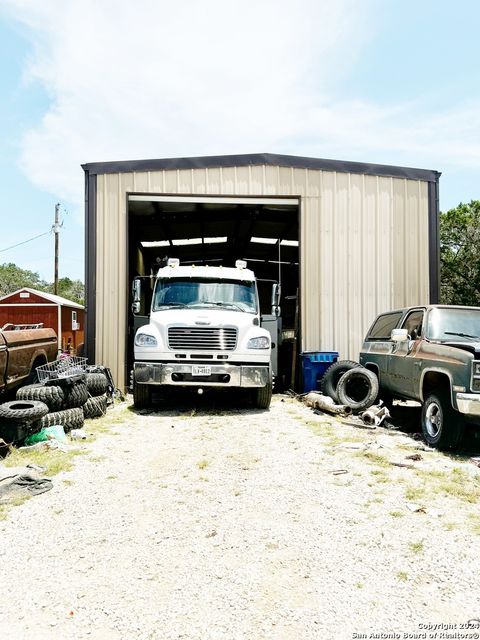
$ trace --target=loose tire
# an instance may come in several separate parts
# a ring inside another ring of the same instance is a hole
[[[82,408],[72,408],[61,411],[50,413],[44,416],[41,421],[41,427],[43,428],[56,425],[61,425],[64,427],[65,433],[73,429],[79,429],[83,427],[84,423],[84,416]]]
[[[346,372],[350,370],[361,366],[358,362],[347,360],[341,360],[332,364],[325,372],[321,381],[321,390],[323,394],[330,397],[337,403],[339,403],[337,388],[339,381]]]
[[[39,420],[49,412],[48,406],[44,403],[39,401],[25,400],[13,400],[0,405],[0,420],[26,424],[30,424]]]
[[[270,406],[272,395],[272,383],[271,381],[264,387],[260,387],[255,390],[254,400],[254,404],[256,408],[261,409],[268,409]]]
[[[85,382],[77,382],[75,384],[63,387],[64,395],[64,399],[63,408],[67,409],[70,408],[78,408],[83,406],[90,396],[87,386]]]
[[[337,392],[340,403],[351,407],[354,412],[362,411],[373,405],[378,394],[379,386],[377,377],[374,373],[363,367],[359,366],[347,371],[340,379],[337,386]]]
[[[86,383],[89,394],[94,397],[101,396],[106,393],[108,385],[108,381],[106,377],[103,373],[86,373]]]
[[[62,409],[64,402],[64,392],[62,388],[55,386],[45,386],[41,384],[35,384],[22,387],[17,390],[16,396],[17,400],[31,400],[40,401],[46,404],[50,411],[56,411]]]
[[[140,409],[147,408],[151,406],[151,386],[147,384],[139,384],[134,381],[133,390],[133,396],[134,404],[135,408]]]
[[[102,417],[106,413],[107,407],[107,398],[106,394],[90,398],[87,401],[82,407],[83,413],[85,419],[89,419],[98,417]]]
[[[428,395],[422,407],[421,420],[422,431],[424,439],[429,446],[444,450],[452,449],[457,447],[463,435],[465,427],[464,417],[452,407],[449,394],[441,390],[437,389]]]

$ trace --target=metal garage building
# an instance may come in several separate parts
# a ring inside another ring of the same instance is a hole
[[[394,308],[439,301],[438,171],[270,154],[243,155],[93,163],[83,165],[86,182],[86,258],[87,356],[110,367],[119,386],[127,383],[135,321],[130,311],[130,283],[135,276],[152,274],[165,257],[177,257],[185,263],[233,266],[236,258],[245,259],[260,279],[282,281],[282,312],[285,336],[298,335],[295,351],[339,351],[341,358],[357,358],[363,335],[377,313]]]

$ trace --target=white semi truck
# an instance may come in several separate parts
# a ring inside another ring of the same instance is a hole
[[[272,394],[271,339],[269,331],[260,326],[259,299],[255,275],[243,261],[237,260],[235,268],[203,266],[180,266],[178,259],[170,259],[165,267],[159,268],[154,285],[149,324],[140,327],[135,334],[134,345],[133,390],[135,407],[149,407],[153,390],[166,392],[174,386],[193,387],[200,393],[209,388],[250,388],[256,408],[269,408]],[[141,290],[140,279],[133,282],[133,313],[139,312]],[[272,299],[278,306],[278,289],[274,288]]]

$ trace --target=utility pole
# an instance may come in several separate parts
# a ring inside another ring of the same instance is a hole
[[[52,229],[55,235],[55,248],[54,271],[54,294],[57,295],[58,293],[58,269],[59,247],[59,233],[60,229],[59,216],[60,205],[58,202],[55,206],[55,221]]]

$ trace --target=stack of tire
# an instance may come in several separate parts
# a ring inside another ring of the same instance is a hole
[[[379,391],[378,378],[374,373],[361,365],[357,362],[348,360],[341,360],[331,365],[326,371],[321,382],[321,390],[323,394],[328,396],[334,400],[337,404],[347,405],[356,413],[363,411],[374,404],[377,398]]]
[[[109,385],[106,375],[100,371],[92,371],[76,376],[72,379],[67,378],[63,379],[50,380],[45,383],[29,385],[20,388],[16,395],[16,403],[30,404],[32,407],[42,405],[48,409],[36,419],[39,421],[39,429],[55,425],[63,425],[65,432],[84,427],[84,420],[103,416],[107,409],[107,393]]]

